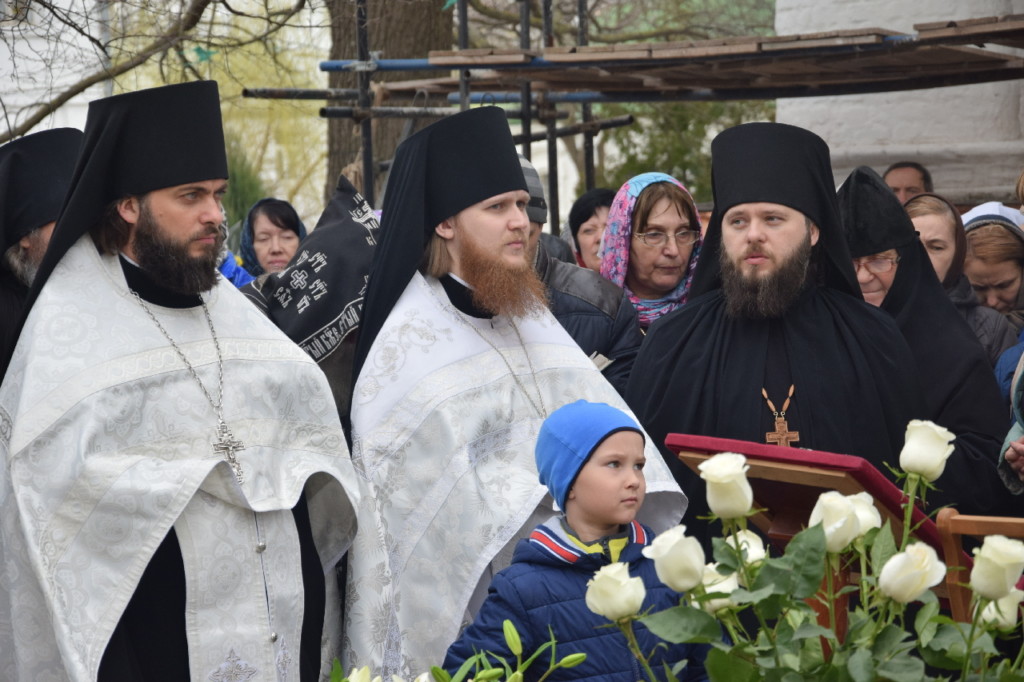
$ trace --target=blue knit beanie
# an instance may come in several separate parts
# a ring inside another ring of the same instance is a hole
[[[546,486],[559,507],[564,510],[568,494],[580,470],[597,447],[610,435],[623,430],[632,430],[644,435],[636,421],[619,409],[603,403],[594,403],[580,400],[557,409],[544,421],[539,432],[535,449],[535,458],[541,484]]]

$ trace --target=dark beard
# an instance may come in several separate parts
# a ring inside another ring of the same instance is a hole
[[[189,241],[179,242],[168,238],[153,218],[147,204],[143,202],[135,228],[133,240],[134,255],[139,266],[160,285],[174,292],[191,295],[209,291],[216,284],[221,247],[225,238],[219,227],[214,226],[189,236]],[[216,235],[217,240],[210,252],[197,257],[190,256],[189,243],[191,239],[206,233]]]
[[[460,261],[463,279],[469,283],[473,302],[476,306],[490,313],[515,317],[523,317],[547,307],[546,288],[537,275],[530,261],[525,261],[522,267],[512,266],[478,248],[475,243],[467,239],[463,243]]]
[[[783,262],[776,272],[766,277],[745,278],[731,258],[727,256],[723,248],[720,253],[721,275],[727,316],[734,318],[755,319],[779,318],[787,312],[799,295],[805,284],[812,251],[809,230],[805,238],[794,253]]]

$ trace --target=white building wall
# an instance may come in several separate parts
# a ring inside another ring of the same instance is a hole
[[[814,130],[830,144],[837,186],[858,165],[869,165],[880,173],[892,162],[910,160],[925,164],[932,173],[936,191],[959,203],[970,204],[991,200],[1012,201],[1013,189],[1024,164],[1024,80],[901,92],[778,100],[776,120]],[[880,28],[911,33],[916,23],[1024,13],[1024,0],[840,0],[776,0],[776,31],[778,35],[858,28]]]

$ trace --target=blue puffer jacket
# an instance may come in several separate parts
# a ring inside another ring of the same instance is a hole
[[[453,675],[465,660],[479,651],[489,651],[514,664],[515,658],[505,644],[502,624],[505,618],[513,622],[522,638],[524,657],[531,654],[549,639],[549,625],[557,641],[556,655],[558,659],[577,652],[587,653],[587,660],[578,667],[554,671],[547,679],[553,682],[568,680],[592,680],[596,682],[634,682],[644,678],[640,665],[628,650],[623,634],[616,627],[600,627],[609,624],[608,620],[590,611],[585,602],[587,583],[598,569],[611,562],[606,554],[587,554],[566,537],[559,520],[555,518],[537,527],[529,538],[518,543],[511,565],[494,577],[486,600],[475,620],[448,650],[443,667]],[[656,612],[678,605],[680,596],[658,580],[653,563],[640,552],[654,538],[651,530],[634,521],[629,528],[629,541],[618,559],[629,564],[630,575],[643,577],[647,593],[642,609],[655,607]],[[689,661],[679,680],[707,680],[703,664],[709,645],[682,644],[659,648],[651,661],[652,668],[659,671],[664,661],[672,665],[684,659]],[[649,652],[661,641],[637,622],[634,627],[642,651]],[[549,654],[545,653],[525,673],[526,682],[538,679],[546,671]]]

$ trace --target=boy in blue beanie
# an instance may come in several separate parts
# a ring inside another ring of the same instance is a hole
[[[534,453],[540,478],[563,513],[543,523],[517,545],[511,565],[494,577],[487,598],[475,620],[449,649],[443,667],[453,674],[465,660],[480,651],[489,651],[513,664],[516,658],[508,649],[503,634],[503,620],[510,619],[519,633],[527,656],[549,639],[549,625],[556,639],[558,659],[577,652],[587,653],[587,660],[578,667],[554,670],[546,680],[600,680],[604,682],[635,682],[643,677],[639,663],[629,651],[623,634],[616,628],[601,628],[610,621],[590,611],[585,602],[588,581],[604,565],[618,561],[628,564],[631,576],[642,576],[647,591],[643,609],[663,610],[678,605],[679,595],[658,580],[653,563],[640,551],[653,540],[653,532],[634,519],[644,500],[644,433],[631,417],[610,405],[579,400],[554,411],[541,426]],[[655,651],[650,662],[654,669],[688,660],[680,680],[705,680],[704,661],[708,645],[669,644],[665,646],[641,624],[634,625],[641,651]],[[546,670],[546,654],[525,673],[525,682],[538,679]]]

